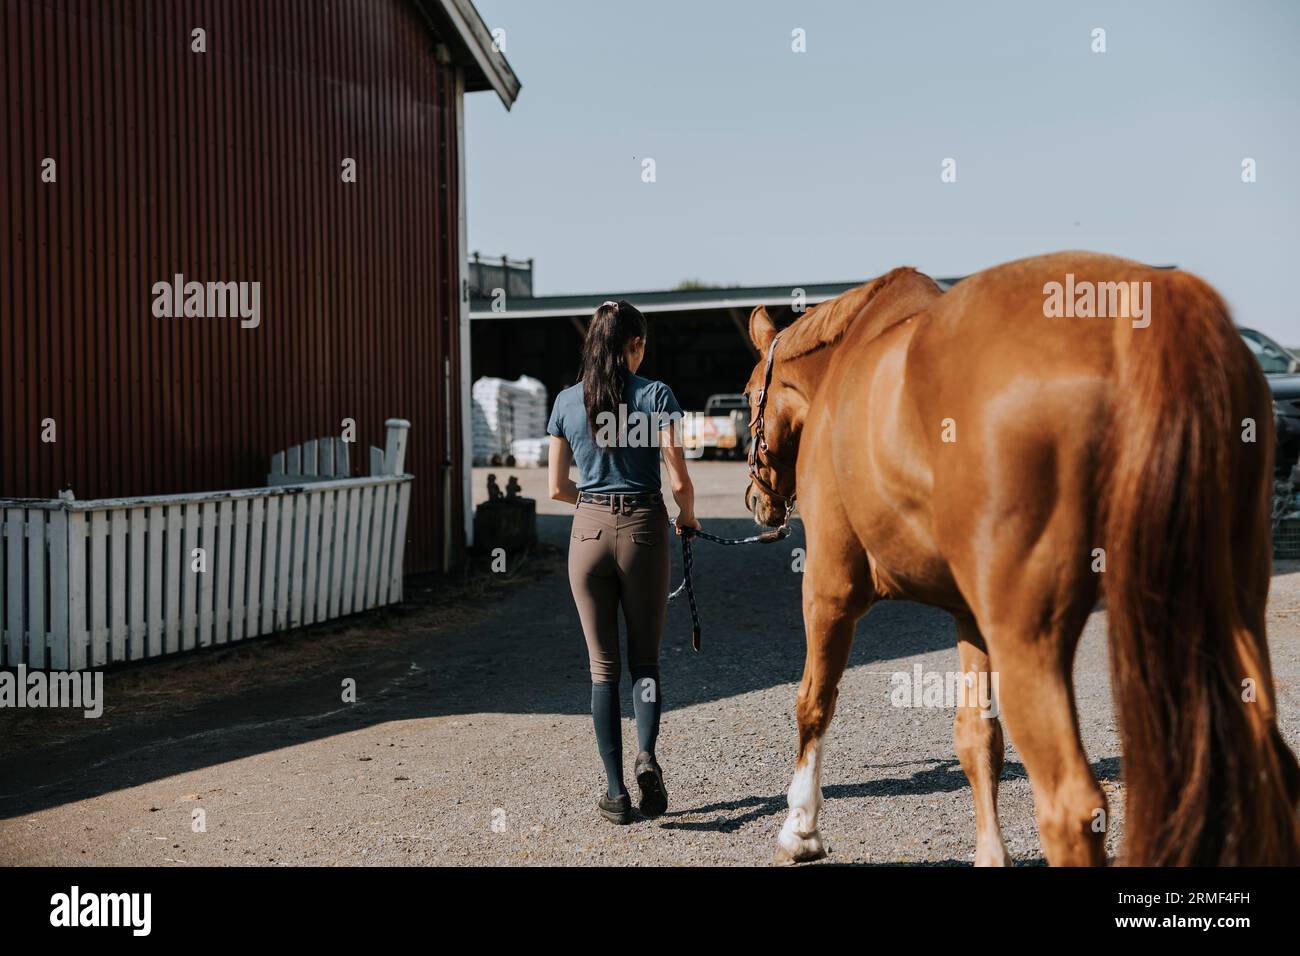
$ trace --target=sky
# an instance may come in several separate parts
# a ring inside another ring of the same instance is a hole
[[[868,279],[898,265],[912,265],[935,277],[961,275],[1016,258],[1063,249],[1088,249],[1191,270],[1214,284],[1229,302],[1237,322],[1300,345],[1300,311],[1289,280],[1300,255],[1300,2],[890,2],[739,0],[475,0],[488,28],[504,30],[504,52],[523,85],[509,113],[494,93],[474,93],[465,100],[469,250],[535,260],[535,294],[666,289],[688,279],[722,285],[787,285]],[[956,182],[941,181],[942,163],[955,159]],[[1241,181],[1245,158],[1255,160],[1255,183]],[[643,182],[644,159],[654,159],[655,182]],[[794,30],[803,30],[806,52],[792,51]],[[1105,31],[1105,52],[1093,52],[1097,27]]]

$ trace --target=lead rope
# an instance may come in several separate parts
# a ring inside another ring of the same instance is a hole
[[[778,528],[745,538],[724,538],[702,530],[686,529],[681,536],[683,568],[683,578],[681,584],[667,596],[670,602],[685,592],[687,597],[692,621],[692,646],[695,651],[699,651],[701,634],[697,604],[693,586],[692,569],[693,565],[692,538],[697,537],[725,546],[734,546],[761,543],[771,543],[782,540],[791,534],[789,511],[787,512],[784,523]],[[676,519],[670,519],[670,523],[676,528]]]

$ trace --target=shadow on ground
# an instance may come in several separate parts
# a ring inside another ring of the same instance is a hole
[[[969,782],[956,759],[909,761],[903,764],[867,764],[868,769],[924,765],[924,769],[907,776],[890,777],[856,784],[828,784],[823,786],[823,799],[828,802],[838,799],[928,795],[969,790]],[[725,833],[739,830],[747,824],[766,817],[783,817],[788,808],[785,791],[775,794],[750,796],[743,799],[682,808],[667,813],[661,826],[666,828]],[[1106,757],[1091,764],[1093,773],[1099,782],[1118,782],[1120,778],[1120,760]],[[1020,762],[1005,763],[1001,780],[1027,779],[1026,770]],[[681,822],[672,818],[711,813],[717,815],[712,819]]]
[[[292,636],[109,671],[105,678],[105,713],[95,721],[38,711],[0,713],[0,820],[196,769],[381,723],[459,714],[492,713],[578,714],[589,711],[587,658],[565,572],[563,550],[543,547],[531,560],[530,574],[508,586],[488,587],[467,611],[464,602],[430,602]],[[805,545],[798,525],[788,540],[776,544],[726,548],[703,541],[695,546],[695,580],[703,631],[702,652],[690,650],[690,620],[684,601],[671,605],[662,656],[666,709],[725,699],[798,680],[805,655],[795,550]],[[850,667],[953,647],[953,625],[944,613],[915,605],[882,604],[860,625]],[[540,516],[540,539],[565,544],[569,522],[565,516]],[[750,519],[710,520],[709,530],[732,538],[754,533]],[[357,703],[343,703],[341,687],[346,679],[356,681]],[[296,657],[308,650],[319,660],[302,669]],[[680,553],[674,543],[673,582],[680,580]]]

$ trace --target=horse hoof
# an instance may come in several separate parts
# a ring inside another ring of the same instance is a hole
[[[802,836],[783,830],[780,834],[774,862],[779,865],[790,865],[818,860],[827,856],[827,851],[819,833],[815,831],[807,836]]]

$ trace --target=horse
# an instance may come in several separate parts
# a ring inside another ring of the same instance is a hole
[[[975,798],[975,865],[1010,865],[998,818],[998,784],[1004,757],[1003,719],[1025,762],[1044,856],[1051,865],[1105,865],[1109,808],[1082,747],[1072,685],[1072,660],[1084,622],[1101,601],[1107,612],[1112,684],[1120,731],[1125,808],[1122,862],[1133,865],[1295,864],[1300,861],[1300,765],[1280,734],[1264,619],[1271,567],[1272,411],[1266,382],[1215,289],[1192,274],[1094,253],[1062,252],[998,265],[944,290],[913,267],[900,268],[814,307],[780,331],[762,305],[751,312],[748,330],[759,358],[746,388],[752,416],[746,505],[761,526],[787,525],[796,503],[808,538],[801,592],[807,654],[796,700],[798,751],[777,851],[778,862],[803,862],[827,854],[818,826],[823,752],[858,620],[879,600],[908,599],[943,609],[954,617],[962,673],[997,678],[997,716],[968,700],[956,708],[953,744]]]

